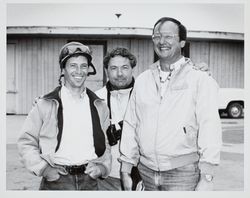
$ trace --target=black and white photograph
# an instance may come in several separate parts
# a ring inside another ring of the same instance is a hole
[[[141,191],[138,196],[146,195],[146,191],[171,191],[234,192],[243,193],[249,190],[247,178],[247,165],[246,138],[250,136],[245,134],[247,113],[245,109],[247,72],[245,60],[246,41],[246,2],[242,0],[238,1],[198,2],[149,1],[93,3],[89,1],[42,3],[23,2],[21,3],[5,3],[6,24],[5,29],[6,33],[5,90],[1,91],[6,98],[4,107],[5,137],[5,187],[0,187],[7,192],[32,191],[37,193],[41,191]]]

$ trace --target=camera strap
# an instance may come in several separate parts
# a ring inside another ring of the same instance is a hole
[[[116,90],[114,89],[113,88],[109,80],[106,85],[107,93],[107,105],[109,109],[109,113],[110,123],[111,124],[112,115],[111,114],[111,104],[110,99],[111,95],[111,91]],[[129,95],[129,99],[130,97],[132,92],[135,80],[133,79],[135,78],[132,78],[132,82],[126,87],[121,89],[127,89],[132,88],[130,91]]]

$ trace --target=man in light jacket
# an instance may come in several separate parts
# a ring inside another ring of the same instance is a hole
[[[205,72],[194,69],[194,65],[189,58],[182,56],[182,50],[185,45],[187,32],[185,27],[181,23],[175,19],[167,17],[163,17],[154,24],[152,39],[154,44],[154,49],[160,60],[151,65],[149,69],[144,72],[137,77],[125,117],[124,122],[120,148],[122,165],[121,170],[122,181],[126,190],[131,190],[132,183],[130,174],[132,166],[137,165],[146,190],[155,191],[159,190],[168,191],[213,190],[214,168],[218,165],[220,160],[221,138],[221,127],[217,102],[218,86],[215,80]]]
[[[60,51],[59,59],[61,74],[59,82],[63,76],[64,83],[51,92],[37,100],[29,114],[25,122],[18,140],[18,149],[22,160],[26,168],[32,173],[38,176],[42,176],[42,180],[40,186],[40,190],[97,190],[97,178],[105,178],[109,175],[111,168],[111,159],[110,148],[105,133],[109,125],[109,111],[107,105],[90,90],[85,87],[85,81],[88,75],[95,74],[95,68],[92,63],[92,58],[91,53],[88,47],[78,42],[70,42],[62,47]],[[94,72],[89,71],[91,67]]]

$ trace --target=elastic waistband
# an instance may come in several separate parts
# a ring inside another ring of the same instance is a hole
[[[196,151],[195,153],[192,153],[179,156],[175,157],[172,157],[168,159],[160,160],[159,164],[157,166],[157,163],[155,162],[150,161],[142,156],[140,158],[140,163],[149,168],[156,171],[165,171],[177,168],[191,163],[198,162],[199,160],[199,155]]]

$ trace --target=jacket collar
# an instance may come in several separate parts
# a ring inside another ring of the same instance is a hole
[[[53,100],[54,99],[58,101],[60,100],[60,91],[62,87],[60,86],[57,87],[51,92],[43,96],[44,99]]]
[[[62,100],[60,98],[60,92],[62,87],[60,86],[57,87],[51,92],[43,96],[44,99],[52,100],[56,100],[58,101]],[[98,100],[103,100],[99,98],[95,93],[90,90],[91,89],[86,88],[86,92],[89,98],[93,101]]]
[[[103,101],[103,99],[99,98],[94,92],[87,88],[86,87],[86,92],[88,96],[90,99],[90,100],[95,101],[95,100],[99,100]]]
[[[158,59],[158,61],[149,66],[149,68],[151,71],[156,83],[157,89],[160,90],[160,81],[159,74],[158,65],[160,64],[159,61]],[[191,60],[190,59],[185,57],[185,61],[184,63],[180,65],[180,67],[177,72],[173,75],[172,76],[171,78],[175,78],[174,79],[178,76],[179,76],[180,73],[184,73],[181,71],[186,70],[184,69],[188,67],[185,67],[191,63],[192,64]]]
[[[150,68],[148,69],[154,70],[158,70],[158,66],[160,65],[160,61],[159,60],[157,61],[148,67]],[[184,63],[180,65],[180,70],[182,68],[191,61],[190,58],[186,58],[185,56],[185,62]]]

